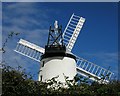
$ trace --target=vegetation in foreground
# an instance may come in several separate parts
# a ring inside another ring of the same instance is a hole
[[[31,75],[26,73],[25,70],[21,70],[23,69],[19,67],[16,69],[9,67],[11,66],[6,66],[4,65],[2,69],[2,96],[63,96],[97,96],[120,96],[120,81],[112,81],[108,84],[100,84],[93,82],[90,84],[89,85],[86,78],[86,80],[81,77],[76,77],[75,79],[76,83],[79,79],[80,83],[81,84],[77,84],[73,83],[73,84],[71,87],[71,82],[74,82],[66,79],[67,85],[70,87],[68,88],[63,88],[59,86],[59,83],[56,82],[54,78],[49,82],[48,83],[44,83],[37,81],[35,81],[33,80]],[[54,87],[49,88],[47,87],[48,85],[50,86],[54,84],[56,83],[59,87],[57,89]]]

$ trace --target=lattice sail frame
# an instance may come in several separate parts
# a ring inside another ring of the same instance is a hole
[[[41,47],[27,41],[22,39],[21,38],[17,44],[16,49],[14,51],[20,54],[28,57],[36,61],[40,62],[41,53],[42,54],[44,54],[45,50],[45,49]]]
[[[114,73],[109,70],[108,70],[93,63],[80,57],[76,56],[77,65],[76,70],[77,68],[77,72],[86,77],[88,77],[92,80],[101,80],[101,78],[106,77],[104,78],[105,82],[110,82],[108,81],[112,78],[111,77]]]
[[[65,29],[63,33],[63,41],[66,46],[66,48],[70,53],[72,49],[73,48],[77,38],[82,28],[85,21],[85,18],[78,16],[73,13]]]

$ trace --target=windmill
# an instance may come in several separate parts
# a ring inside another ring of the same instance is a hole
[[[45,82],[45,81],[57,76],[58,76],[58,80],[62,82],[65,82],[64,75],[69,77],[69,79],[73,79],[74,77],[77,73],[83,76],[88,77],[92,80],[97,81],[101,80],[103,74],[104,76],[108,74],[109,74],[108,76],[109,80],[113,74],[112,72],[97,65],[84,59],[80,57],[75,55],[71,52],[73,48],[77,38],[82,28],[85,21],[85,18],[78,16],[73,13],[63,33],[62,32],[62,27],[60,26],[58,26],[58,22],[56,21],[55,20],[54,27],[53,29],[50,25],[47,45],[43,48],[27,41],[22,39],[20,39],[15,50],[14,51],[20,54],[28,57],[32,59],[41,63],[40,72],[38,77],[38,81],[42,81]],[[104,82],[108,82],[109,81],[106,77]]]

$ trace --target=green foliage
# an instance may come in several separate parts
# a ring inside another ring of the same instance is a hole
[[[15,32],[13,32],[13,31],[9,33],[2,46],[2,48],[0,48],[0,52],[6,53],[4,52],[6,52],[5,49],[6,45],[9,40],[9,39],[13,38],[14,34],[16,36],[20,34],[21,33]]]
[[[90,85],[89,83],[88,85],[88,80],[86,79],[82,79],[84,78],[80,76],[76,76],[74,80],[68,80],[68,77],[65,77],[66,83],[68,87],[67,88],[61,87],[61,82],[55,81],[57,80],[56,78],[58,77],[55,77],[50,80],[49,79],[47,83],[39,82],[41,81],[36,81],[32,80],[32,76],[27,73],[20,67],[19,67],[16,69],[12,68],[9,66],[3,66],[2,71],[2,96],[47,96],[45,95],[54,96],[63,96],[61,95],[68,96],[111,96],[120,96],[120,82],[118,81],[112,81],[108,84],[100,84],[96,82],[94,82]],[[80,79],[81,83],[79,84],[76,83],[77,80],[77,83]],[[53,87],[49,87],[48,89],[48,86],[52,86]],[[51,85],[56,85],[54,86]],[[57,85],[57,89],[56,87]]]
[[[19,95],[26,96],[39,96],[39,94],[43,94],[43,92],[46,92],[47,88],[46,90],[46,85],[42,83],[37,81],[33,81],[30,75],[29,77],[24,71],[24,70],[22,71],[16,70],[12,68],[9,66],[3,66],[2,75],[2,80],[3,78],[2,84],[2,88],[3,88],[2,92],[2,96],[10,96],[8,95],[13,96],[21,96]]]

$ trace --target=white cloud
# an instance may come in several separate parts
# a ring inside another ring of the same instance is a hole
[[[26,39],[29,40],[34,43],[38,44],[43,47],[45,47],[43,46],[47,43],[48,31],[49,30],[43,29],[45,30],[36,29],[38,30],[34,30],[26,34]],[[37,42],[36,43],[36,41],[37,41]]]
[[[23,36],[23,38],[28,40],[32,42],[36,42],[43,45],[43,44],[46,39],[44,40],[41,39],[44,39],[46,35],[46,37],[47,39],[48,30],[47,30],[49,23],[47,19],[48,17],[47,12],[50,10],[45,10],[47,11],[40,9],[36,9],[34,4],[32,3],[16,3],[12,4],[8,4],[4,9],[6,11],[3,11],[3,22],[9,24],[7,25],[4,24],[3,29],[3,37],[5,37],[10,31],[19,32],[21,33],[21,39]],[[14,12],[14,14],[9,14],[12,12]],[[31,13],[33,16],[30,16]],[[35,15],[37,16],[34,17],[34,15]],[[41,13],[40,14],[40,15],[37,14]]]
[[[4,5],[2,5],[6,7],[4,9],[4,7],[2,8],[6,11],[3,11],[3,22],[10,23],[8,24],[19,26],[19,27],[26,26],[26,27],[31,25],[43,27],[42,26],[48,25],[48,16],[46,12],[49,10],[38,9],[36,8],[35,7],[34,3],[16,3],[14,4],[10,4],[6,6]]]
[[[15,36],[13,40],[11,41],[15,43],[10,45],[12,45],[12,46],[17,43],[14,42],[16,42],[21,38],[28,40],[30,42],[32,42],[40,46],[45,47],[43,46],[47,43],[48,31],[47,29],[40,29],[28,30],[22,29],[18,27],[14,26],[10,27],[3,27],[3,32],[4,32],[3,36],[3,40],[4,42],[7,37],[8,33],[12,32],[10,31],[18,32],[21,34],[19,36]]]
[[[48,31],[49,27],[49,22],[48,20],[49,16],[48,14],[49,10],[37,9],[35,8],[33,3],[15,3],[11,4],[7,4],[9,5],[2,7],[4,8],[3,15],[3,33],[2,38],[3,36],[3,42],[4,42],[8,35],[11,31],[18,32],[21,34],[17,36],[15,36],[9,40],[8,39],[7,46],[5,48],[6,52],[3,56],[3,61],[4,59],[7,63],[9,65],[13,67],[17,67],[18,65],[18,64],[24,68],[27,69],[28,72],[37,73],[39,70],[39,63],[35,61],[21,55],[19,55],[12,50],[14,50],[19,39],[22,38],[29,41],[30,42],[34,43],[39,46],[44,47],[44,46],[47,42]],[[35,69],[32,68],[34,67]],[[52,11],[51,9],[50,11]]]

